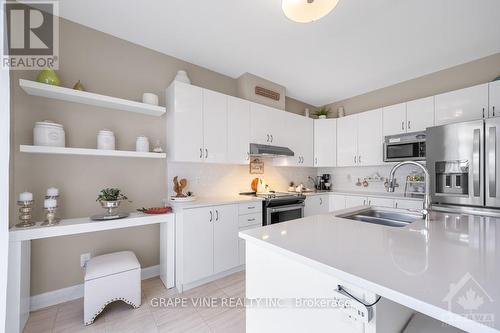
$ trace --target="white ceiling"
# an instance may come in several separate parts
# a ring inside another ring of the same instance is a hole
[[[287,95],[314,105],[322,105],[357,95],[500,52],[500,0],[342,0],[331,14],[314,23],[302,24],[291,22],[281,13],[281,0],[119,0],[60,0],[60,15],[65,18],[161,52],[236,78],[247,71],[287,87]]]

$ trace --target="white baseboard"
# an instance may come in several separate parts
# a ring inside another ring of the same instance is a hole
[[[30,311],[34,311],[50,306],[62,303],[83,297],[84,293],[84,285],[82,284],[72,286],[36,295],[30,297]],[[141,271],[141,279],[143,280],[158,276],[159,276],[160,272],[160,265],[143,268]]]

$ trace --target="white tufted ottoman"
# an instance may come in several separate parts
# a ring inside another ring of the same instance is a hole
[[[109,303],[120,300],[137,308],[141,305],[141,274],[140,265],[134,253],[130,251],[122,251],[94,257],[86,263],[86,267],[84,289],[84,324],[89,325],[93,323],[95,319]]]

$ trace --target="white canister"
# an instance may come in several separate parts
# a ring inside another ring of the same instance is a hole
[[[179,70],[174,80],[176,81],[183,82],[189,84],[191,84],[191,81],[187,74],[188,73],[184,70]]]
[[[158,105],[159,103],[159,99],[158,95],[151,93],[143,93],[142,99],[143,103],[153,105]]]
[[[33,128],[34,145],[39,146],[65,147],[65,132],[62,125],[48,120],[44,120],[46,121],[36,122],[34,129]]]
[[[115,137],[113,132],[105,129],[106,130],[101,130],[98,132],[97,139],[97,149],[102,150],[115,150]]]
[[[136,140],[136,151],[139,152],[149,152],[149,141],[147,137],[143,136],[139,136]]]

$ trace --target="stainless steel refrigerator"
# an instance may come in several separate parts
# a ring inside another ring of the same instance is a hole
[[[490,119],[466,122],[427,128],[427,143],[426,154],[427,165],[431,178],[431,194],[433,203],[496,208],[500,208],[500,183],[498,179],[500,172],[500,153],[497,153],[500,142],[500,118],[490,118]]]

